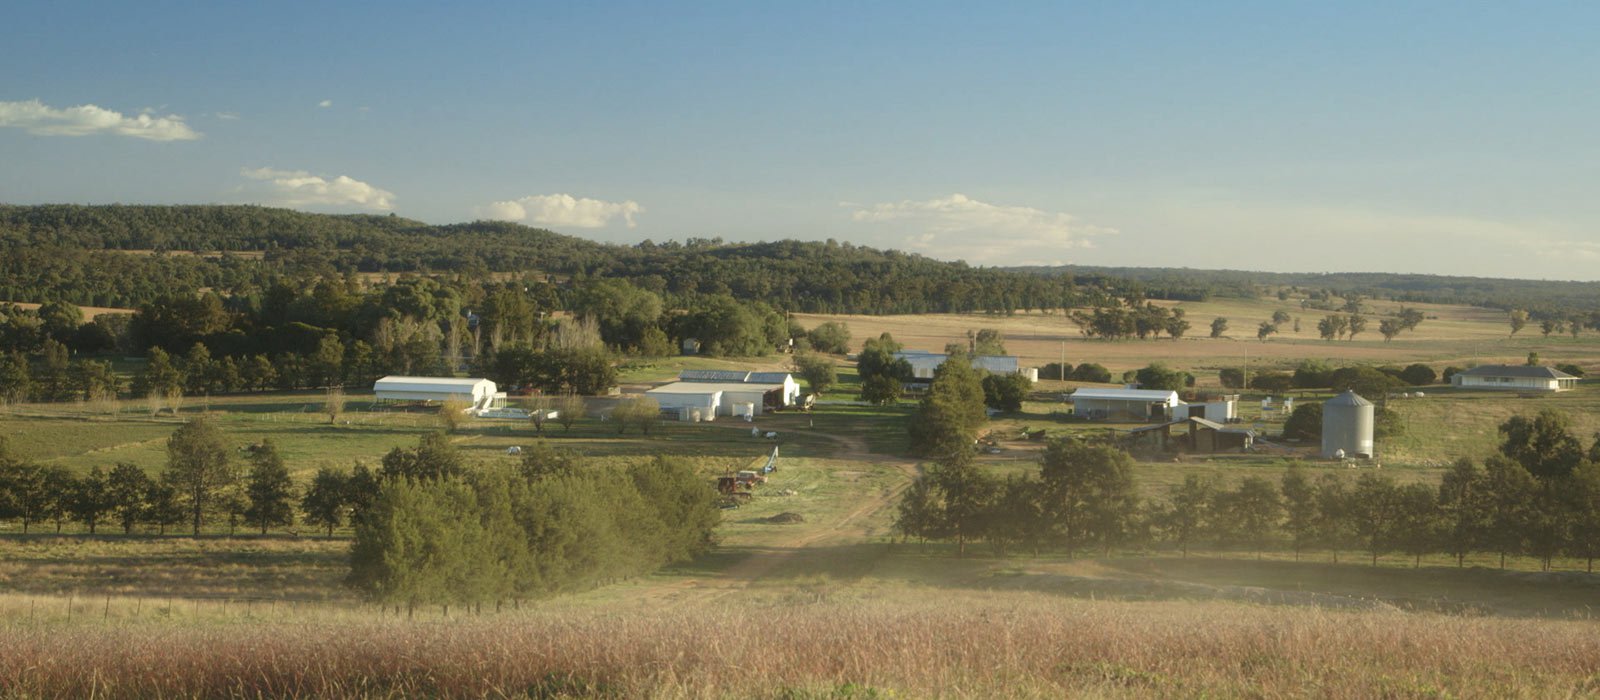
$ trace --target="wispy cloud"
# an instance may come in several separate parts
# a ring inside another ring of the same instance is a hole
[[[155,116],[149,111],[132,116],[90,104],[57,109],[35,99],[24,101],[0,101],[0,127],[22,128],[30,134],[52,136],[82,136],[96,134],[110,134],[156,141],[196,140],[202,135],[188,126],[183,117],[177,115]]]
[[[1070,215],[1024,206],[991,204],[956,193],[946,197],[927,200],[906,200],[869,206],[841,202],[843,207],[853,210],[851,216],[855,222],[890,225],[904,234],[901,244],[908,248],[934,257],[966,260],[978,263],[1023,263],[1031,261],[1051,261],[1062,248],[1091,247],[1090,236],[1117,233],[1113,229],[1082,224]]]
[[[330,99],[324,99],[318,103],[318,108],[329,108],[333,105],[333,101]]]
[[[491,219],[522,222],[527,221],[547,226],[582,228],[599,228],[609,225],[614,219],[621,218],[627,227],[632,228],[636,225],[635,217],[645,210],[635,201],[612,202],[588,198],[576,198],[569,194],[530,195],[519,199],[493,202],[479,210],[479,215]]]
[[[212,116],[221,120],[236,120],[240,119],[240,115],[235,112],[215,112]]]
[[[259,183],[244,190],[265,198],[272,203],[287,206],[317,206],[348,207],[373,210],[393,210],[394,193],[343,175],[330,178],[303,171],[290,171],[264,167],[254,169],[246,168],[241,170],[241,175]]]

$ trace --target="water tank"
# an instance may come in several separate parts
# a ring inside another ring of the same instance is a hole
[[[1323,404],[1322,447],[1321,453],[1324,458],[1337,458],[1337,453],[1342,450],[1345,456],[1369,458],[1374,456],[1374,404],[1351,391],[1346,391]]]

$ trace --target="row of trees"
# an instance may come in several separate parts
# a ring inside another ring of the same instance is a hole
[[[465,604],[545,596],[646,573],[665,564],[689,558],[711,547],[713,530],[720,518],[713,491],[686,460],[660,457],[622,467],[587,466],[568,456],[542,450],[528,455],[518,471],[476,470],[471,473],[384,479],[368,509],[357,520],[348,583],[373,600],[397,605],[430,602]]]
[[[180,427],[168,440],[168,467],[160,479],[151,479],[140,466],[119,462],[107,472],[98,467],[79,477],[62,467],[40,465],[8,455],[0,443],[0,518],[20,520],[25,533],[37,523],[53,522],[58,532],[66,521],[80,522],[92,535],[103,524],[113,523],[129,534],[138,526],[149,526],[164,534],[169,527],[189,522],[197,535],[208,518],[224,517],[231,533],[238,526],[259,527],[263,534],[268,528],[293,524],[295,491],[286,467],[271,440],[250,447],[243,465],[233,458],[214,424],[202,417]]]
[[[1181,338],[1192,326],[1185,318],[1185,309],[1162,306],[1149,302],[1141,303],[1126,301],[1114,306],[1097,306],[1089,311],[1077,310],[1069,312],[1068,317],[1085,337],[1113,340],[1137,338],[1142,340],[1165,335],[1174,339]]]
[[[962,552],[969,541],[984,541],[1001,554],[1012,549],[1082,551],[1163,542],[1187,554],[1189,547],[1203,545],[1260,550],[1284,546],[1298,554],[1310,551],[1367,551],[1375,565],[1379,555],[1400,552],[1419,560],[1426,554],[1449,554],[1461,565],[1471,553],[1498,554],[1502,568],[1508,554],[1535,556],[1547,570],[1553,558],[1564,555],[1586,560],[1590,571],[1600,550],[1600,439],[1585,452],[1562,415],[1546,411],[1533,418],[1513,417],[1499,428],[1504,439],[1499,452],[1478,465],[1468,458],[1459,459],[1437,485],[1398,482],[1387,474],[1367,471],[1353,481],[1338,471],[1312,478],[1293,465],[1277,484],[1262,477],[1246,477],[1231,487],[1193,474],[1170,488],[1164,500],[1141,500],[1130,456],[1116,448],[1065,438],[1050,443],[1036,476],[997,477],[984,472],[959,452],[951,454],[912,484],[900,504],[895,528],[906,537],[954,541]]]

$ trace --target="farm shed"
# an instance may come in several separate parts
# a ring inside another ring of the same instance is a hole
[[[1450,378],[1453,385],[1460,388],[1541,392],[1558,392],[1574,389],[1579,381],[1577,377],[1553,368],[1540,366],[1487,365],[1457,373]]]
[[[1074,413],[1081,417],[1104,420],[1166,420],[1174,415],[1174,409],[1183,404],[1175,391],[1161,390],[1080,388],[1066,398],[1074,407]]]
[[[498,391],[495,383],[487,379],[477,378],[387,376],[377,380],[374,386],[375,399],[380,402],[405,401],[441,402],[454,399],[466,402],[469,406],[468,411],[486,411],[504,406],[506,394]]]
[[[918,351],[904,351],[893,354],[896,359],[904,359],[911,365],[914,379],[931,380],[935,370],[949,358],[947,354]],[[984,370],[994,374],[1002,374],[1027,373],[1022,370],[1017,356],[985,355],[971,356],[971,363],[974,368]],[[1035,370],[1030,378],[1037,380],[1037,374]]]
[[[646,396],[656,401],[662,410],[677,413],[680,417],[691,416],[698,411],[701,420],[713,420],[722,406],[724,398],[723,391],[716,385],[706,383],[674,382],[646,391]]]
[[[1233,427],[1201,418],[1188,418],[1134,429],[1129,432],[1131,443],[1164,452],[1175,449],[1195,453],[1244,452],[1251,449],[1255,436],[1254,431],[1245,428]],[[1172,428],[1185,425],[1186,433],[1174,435]]]
[[[1220,423],[1226,423],[1234,420],[1237,416],[1237,394],[1210,398],[1203,401],[1190,403],[1180,402],[1174,409],[1172,415],[1176,419],[1201,418]]]
[[[761,394],[752,399],[746,398],[728,398],[733,402],[752,402],[770,407],[785,407],[795,405],[798,401],[800,393],[799,384],[790,373],[734,370],[683,370],[679,376],[679,382],[714,384],[742,384],[751,387],[761,387]],[[747,388],[733,392],[740,395],[753,393],[755,389]]]

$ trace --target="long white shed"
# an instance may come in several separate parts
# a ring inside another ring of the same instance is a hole
[[[374,386],[375,398],[379,401],[431,401],[460,400],[469,404],[469,410],[488,410],[498,402],[503,404],[505,394],[497,391],[497,386],[493,381],[481,378],[464,378],[388,376],[378,379]]]

